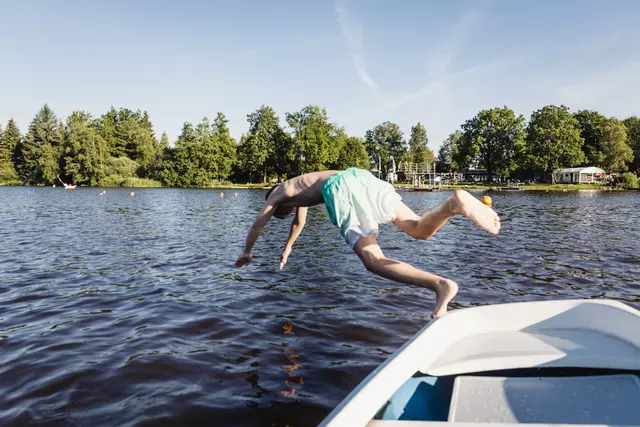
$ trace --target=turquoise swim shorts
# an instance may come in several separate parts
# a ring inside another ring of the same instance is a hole
[[[395,220],[397,207],[402,199],[391,184],[377,178],[368,171],[356,168],[349,168],[330,177],[325,183],[322,189],[322,195],[332,223],[338,227],[343,238],[353,248],[359,238],[379,233],[379,224]]]

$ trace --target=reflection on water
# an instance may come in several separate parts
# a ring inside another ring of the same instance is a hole
[[[296,389],[292,384],[296,384],[300,385],[303,384],[303,376],[295,373],[295,371],[304,367],[299,363],[301,359],[293,348],[285,347],[284,353],[290,364],[286,364],[282,366],[283,370],[288,376],[288,378],[285,382],[287,389],[281,390],[281,394],[286,397],[294,397]],[[283,326],[284,333],[290,335],[294,335],[293,327],[289,322]]]
[[[279,257],[288,233],[288,221],[273,221],[257,245],[254,264],[239,271],[232,266],[264,198],[264,192],[237,190],[238,196],[220,197],[219,191],[153,189],[137,190],[134,198],[125,190],[111,190],[101,197],[95,189],[0,188],[0,340],[3,350],[0,365],[0,425],[217,425],[314,426],[365,376],[427,322],[435,299],[430,291],[389,282],[367,272],[339,236],[322,207],[310,209],[307,225],[283,270],[278,270]],[[577,192],[557,193],[491,193],[495,210],[502,216],[502,233],[494,238],[474,228],[466,219],[454,218],[430,241],[415,241],[389,225],[382,226],[380,242],[385,254],[457,281],[461,290],[451,307],[554,298],[611,298],[640,307],[640,225],[636,219],[640,193]],[[444,200],[449,193],[401,193],[406,203],[420,214]]]

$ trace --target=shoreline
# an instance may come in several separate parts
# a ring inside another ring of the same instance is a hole
[[[490,185],[457,184],[453,185],[443,185],[438,188],[443,191],[451,191],[459,189],[470,190],[481,190],[499,192],[542,191],[548,192],[551,191],[563,192],[576,191],[591,191],[614,192],[638,191],[640,190],[618,188],[600,185],[584,184],[544,184],[522,185],[519,190],[515,189],[505,189],[509,186]],[[160,188],[167,189],[199,189],[220,190],[243,189],[266,190],[272,187],[273,183],[239,183],[230,185],[216,185],[205,187],[168,187],[162,186],[158,187],[154,186],[127,187],[87,186],[78,186],[78,188],[85,188],[104,189],[108,188],[117,189],[117,188],[128,189]],[[13,182],[7,183],[0,183],[0,187],[29,187],[54,188],[55,187],[42,185],[31,186]],[[412,190],[415,188],[410,184],[392,184],[398,190]],[[427,187],[422,187],[419,191],[428,192]],[[61,186],[56,186],[55,188],[64,188]]]

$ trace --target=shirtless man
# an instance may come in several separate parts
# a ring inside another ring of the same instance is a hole
[[[406,263],[385,257],[377,242],[378,225],[387,222],[392,222],[409,235],[417,239],[427,239],[432,236],[454,215],[461,215],[471,220],[480,228],[496,235],[500,229],[500,220],[497,214],[466,191],[458,190],[445,202],[420,217],[405,205],[392,185],[373,176],[370,172],[355,168],[342,171],[321,171],[302,175],[286,181],[273,187],[266,195],[266,203],[249,231],[243,253],[236,262],[237,268],[249,264],[252,258],[252,248],[272,215],[281,219],[296,211],[287,242],[281,256],[280,268],[284,268],[294,243],[305,225],[308,206],[325,203],[331,222],[339,228],[342,236],[353,249],[368,270],[390,280],[432,289],[436,294],[436,303],[433,314],[437,318],[446,313],[448,302],[457,294],[458,286],[454,281],[420,270]]]

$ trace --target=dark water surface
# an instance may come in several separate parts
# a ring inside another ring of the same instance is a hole
[[[427,322],[435,297],[429,290],[395,284],[366,272],[329,222],[323,206],[310,209],[308,222],[284,270],[278,271],[279,255],[287,236],[289,221],[272,221],[256,247],[254,264],[241,270],[233,268],[249,226],[263,203],[263,191],[226,191],[223,199],[219,191],[154,189],[140,190],[131,198],[128,190],[109,190],[100,198],[98,189],[0,188],[0,425],[104,426],[155,425],[315,426],[363,378]],[[453,308],[492,303],[563,298],[613,298],[640,308],[640,193],[520,193],[493,193],[494,206],[502,217],[503,232],[495,238],[474,228],[467,220],[454,218],[430,241],[415,241],[386,224],[379,239],[386,254],[457,281],[461,288]],[[444,200],[450,193],[402,193],[406,204],[420,213]]]

